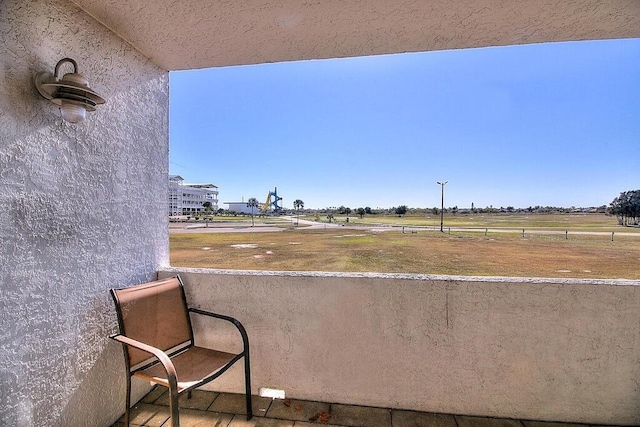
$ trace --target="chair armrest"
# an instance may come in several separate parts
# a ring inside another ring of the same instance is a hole
[[[189,312],[215,318],[221,319],[234,324],[240,333],[243,341],[244,349],[244,353],[248,354],[249,348],[249,344],[248,335],[243,325],[236,319],[232,317],[203,310],[195,308],[188,308]]]
[[[177,377],[175,368],[173,363],[167,354],[161,350],[157,348],[133,339],[120,334],[110,336],[110,338],[122,343],[151,354],[159,360],[167,374],[167,377],[170,387],[177,391]]]

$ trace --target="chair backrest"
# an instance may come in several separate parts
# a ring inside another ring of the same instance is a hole
[[[186,344],[193,345],[193,334],[183,288],[179,276],[119,289],[112,289],[111,293],[115,302],[121,334],[165,351]],[[128,355],[130,369],[152,357],[147,353],[128,346]]]

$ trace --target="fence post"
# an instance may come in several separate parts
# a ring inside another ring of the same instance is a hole
[[[522,232],[522,238],[525,238],[525,229],[523,229]]]
[[[616,232],[612,231],[611,240],[612,241],[614,241],[614,233]]]
[[[568,231],[569,230],[565,231],[565,239],[568,240]]]

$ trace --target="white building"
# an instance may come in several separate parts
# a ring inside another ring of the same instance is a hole
[[[248,206],[246,201],[242,201],[240,202],[224,202],[224,204],[228,205],[228,211],[232,212],[250,214],[252,213],[252,209]],[[253,214],[257,214],[261,212],[261,203],[260,205],[253,208]]]
[[[211,210],[218,210],[218,187],[213,184],[208,183],[200,184],[194,184],[184,183],[184,178],[178,175],[169,175],[169,216],[184,215],[194,214],[205,210],[204,203],[211,202]]]

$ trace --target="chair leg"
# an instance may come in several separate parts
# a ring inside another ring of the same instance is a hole
[[[179,427],[180,423],[179,418],[179,395],[177,389],[172,389],[172,387],[169,387],[170,401],[170,407],[171,427]]]
[[[127,380],[126,398],[125,411],[125,416],[124,423],[125,427],[129,427],[130,425],[130,407],[131,385],[131,377],[132,376],[128,375]]]
[[[250,380],[250,365],[248,353],[244,355],[245,367],[245,385],[246,403],[247,421],[251,420],[253,416],[252,409],[251,381]]]

